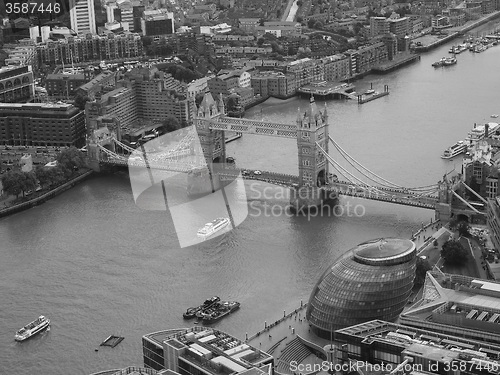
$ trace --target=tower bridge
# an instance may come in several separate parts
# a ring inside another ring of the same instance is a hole
[[[112,165],[186,173],[188,177],[188,195],[190,185],[200,185],[198,180],[202,178],[205,191],[195,191],[194,193],[208,193],[220,188],[225,181],[233,180],[241,174],[245,179],[262,181],[291,189],[291,206],[297,208],[316,206],[323,204],[335,204],[336,199],[341,195],[436,210],[436,219],[446,222],[455,215],[464,215],[468,218],[483,214],[477,207],[468,203],[455,192],[462,187],[454,180],[449,180],[446,175],[436,184],[418,187],[406,187],[389,181],[366,168],[345,151],[329,134],[327,109],[319,110],[312,95],[308,108],[297,114],[296,124],[284,124],[240,118],[226,117],[222,97],[217,101],[207,92],[197,110],[192,126],[182,129],[183,137],[166,148],[157,137],[136,150],[118,141],[115,131],[106,127],[93,130],[89,135],[87,142],[89,164],[96,170],[101,165]],[[268,171],[245,170],[227,162],[224,131],[296,139],[297,143],[299,175],[291,175]],[[457,201],[457,196],[462,200],[460,207],[452,205],[452,201]],[[209,179],[203,174],[203,170],[208,171]],[[215,185],[212,177],[218,175]]]

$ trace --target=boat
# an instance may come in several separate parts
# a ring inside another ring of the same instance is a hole
[[[230,222],[228,218],[218,218],[207,224],[206,223],[204,227],[198,230],[197,235],[199,237],[205,238],[209,237],[218,231],[222,230],[223,228],[227,226]]]
[[[50,320],[43,315],[38,318],[22,328],[16,332],[15,337],[15,341],[23,341],[37,334],[42,331],[50,325]]]
[[[443,65],[446,66],[448,66],[453,65],[457,63],[457,59],[454,57],[448,57],[443,61]]]
[[[450,159],[454,157],[467,151],[467,144],[463,141],[458,141],[458,142],[451,146],[443,152],[443,154],[440,158],[446,159]]]
[[[183,313],[183,317],[186,319],[190,319],[195,317],[198,312],[208,309],[221,300],[218,296],[215,296],[206,300],[205,300],[203,304],[197,307],[189,307],[185,313]]]
[[[371,95],[375,93],[375,90],[371,89],[367,90],[364,94],[365,95]]]
[[[491,118],[497,118],[500,116],[497,114],[493,114],[492,113]]]
[[[235,301],[225,301],[215,305],[212,309],[203,314],[202,321],[207,324],[215,322],[235,311],[240,308],[240,303]]]
[[[437,61],[432,64],[433,67],[439,67],[443,66],[444,62],[446,58],[444,57],[442,58],[441,59]]]
[[[497,123],[490,122],[490,123],[483,125],[478,125],[474,124],[474,128],[469,131],[469,132],[466,139],[466,144],[470,147],[474,146],[478,141],[483,139],[485,137],[486,129],[486,125],[488,125],[488,133],[492,135],[495,131],[499,129],[499,124]]]

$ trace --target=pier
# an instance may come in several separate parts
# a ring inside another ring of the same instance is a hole
[[[354,84],[346,83],[340,83],[332,82],[323,81],[319,82],[313,82],[309,84],[303,86],[298,89],[297,92],[300,95],[305,95],[307,96],[314,95],[315,98],[330,98],[335,99],[340,98],[355,99],[355,95],[352,94],[355,88]]]
[[[388,85],[384,85],[384,91],[382,92],[376,92],[372,94],[364,94],[358,95],[358,104],[363,104],[374,100],[385,96],[389,95],[389,90]]]

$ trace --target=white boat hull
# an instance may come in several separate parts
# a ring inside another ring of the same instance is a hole
[[[45,329],[50,326],[50,320],[47,319],[44,323],[23,335],[16,334],[15,336],[15,340],[19,342],[24,341],[32,337],[41,332]]]

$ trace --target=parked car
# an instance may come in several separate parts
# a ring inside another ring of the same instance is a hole
[[[242,173],[243,176],[248,176],[250,174],[248,170],[243,170]]]
[[[256,175],[262,175],[262,172],[258,170],[255,170],[253,173]]]

